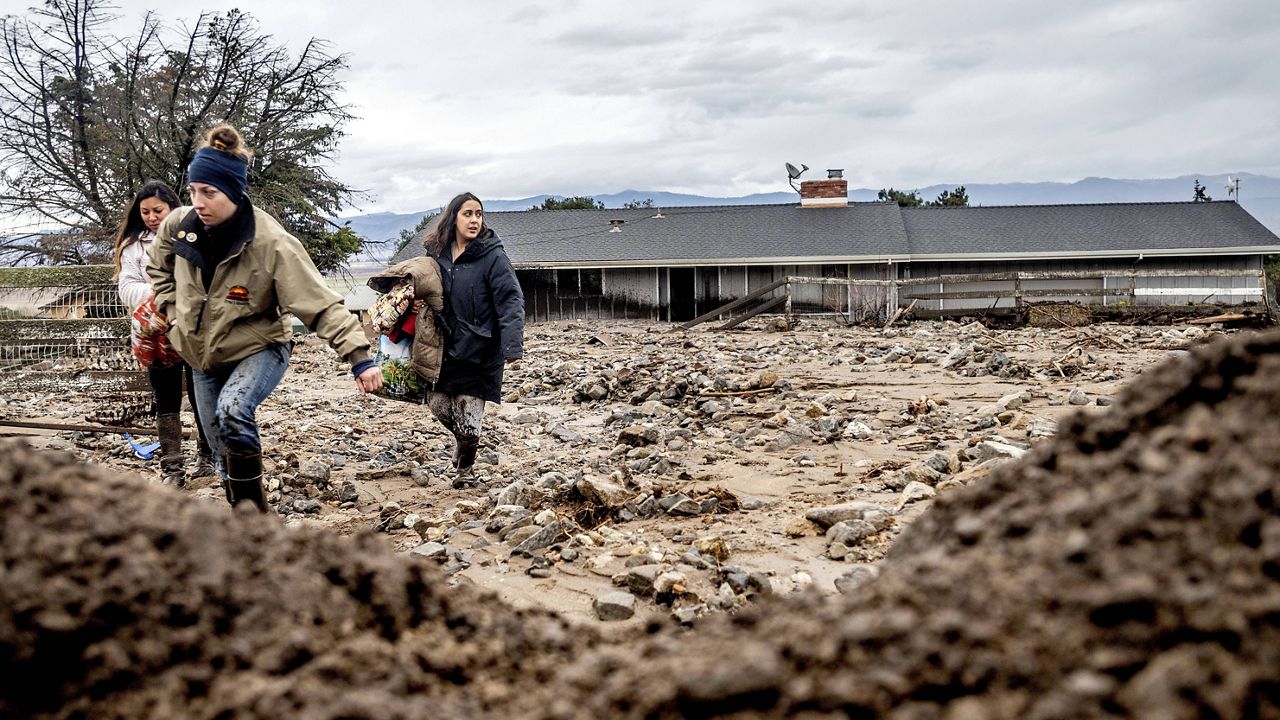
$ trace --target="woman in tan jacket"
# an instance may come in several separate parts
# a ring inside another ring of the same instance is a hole
[[[176,209],[161,226],[150,254],[148,272],[154,285],[156,310],[168,319],[170,343],[193,368],[200,414],[215,455],[220,458],[227,497],[233,506],[246,501],[266,512],[267,507],[262,485],[261,445],[255,411],[284,377],[292,349],[292,326],[289,314],[295,315],[348,362],[360,392],[375,392],[383,386],[381,372],[368,356],[368,342],[358,321],[345,309],[341,297],[326,286],[303,246],[270,215],[254,207],[246,193],[251,156],[234,127],[223,125],[212,130],[187,171],[193,207]]]

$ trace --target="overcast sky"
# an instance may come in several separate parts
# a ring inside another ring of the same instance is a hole
[[[335,175],[370,194],[358,211],[416,211],[439,205],[461,189],[485,198],[508,199],[545,193],[569,195],[643,189],[725,196],[788,189],[782,163],[844,168],[852,187],[921,187],[936,183],[1072,181],[1091,176],[1142,178],[1225,172],[1280,173],[1280,1],[1242,0],[888,2],[877,0],[590,2],[586,0],[495,2],[277,0],[258,2],[118,0],[122,28],[132,28],[149,7],[174,20],[238,6],[257,17],[265,30],[295,48],[314,35],[351,56],[345,92],[359,119],[349,125]],[[0,0],[5,12],[19,12],[31,0]]]

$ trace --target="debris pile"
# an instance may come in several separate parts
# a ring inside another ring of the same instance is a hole
[[[563,676],[580,694],[561,696],[550,717],[664,717],[750,713],[750,717],[853,716],[896,718],[1275,717],[1280,711],[1280,449],[1273,439],[1280,430],[1280,333],[1223,342],[1144,374],[1109,414],[1073,417],[1057,438],[1036,447],[1021,462],[1000,466],[981,484],[944,496],[902,536],[878,571],[851,578],[851,594],[837,604],[811,596],[745,609],[735,619],[702,623],[694,637],[665,632],[637,646],[603,646],[581,658]],[[873,509],[850,507],[825,519],[875,513]],[[856,532],[871,529],[843,519]]]

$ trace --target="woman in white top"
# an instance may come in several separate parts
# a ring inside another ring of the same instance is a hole
[[[149,250],[156,231],[167,215],[180,204],[175,192],[162,181],[148,181],[135,195],[121,223],[116,240],[114,257],[119,296],[130,314],[152,293],[151,283],[146,270]],[[167,367],[152,366],[148,371],[148,377],[154,392],[158,435],[161,446],[161,474],[163,484],[182,487],[187,479],[182,444],[182,427],[180,417],[183,377],[187,379],[188,395],[193,413],[198,413],[193,392],[192,370],[185,362]],[[196,425],[199,435],[199,460],[190,473],[191,478],[213,475],[216,471],[212,461],[212,455],[197,414]]]

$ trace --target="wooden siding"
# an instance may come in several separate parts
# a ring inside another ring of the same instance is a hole
[[[1101,294],[1103,290],[1112,291],[1128,287],[1127,279],[1101,278],[1054,280],[1023,280],[1021,286],[1024,290],[1080,290],[1099,289],[1099,295],[1041,296],[1036,301],[1069,301],[1100,305],[1133,302],[1139,305],[1178,305],[1208,302],[1226,304],[1261,303],[1261,280],[1256,278],[1199,276],[1190,274],[1196,270],[1262,270],[1262,256],[1217,256],[1188,258],[1157,258],[1101,260],[972,262],[920,262],[901,265],[900,278],[1007,272],[1085,272],[1108,271],[1137,273],[1135,298]],[[902,286],[903,294],[922,293],[999,291],[991,295],[945,300],[932,299],[919,301],[918,307],[927,310],[977,309],[1013,306],[1014,299],[996,295],[1012,293],[1014,282],[998,281]],[[1189,274],[1179,277],[1140,277],[1143,270],[1185,272]],[[1249,292],[1231,293],[1232,288]]]
[[[1062,296],[1035,296],[1036,301],[1068,301],[1096,304],[1127,302],[1146,305],[1201,303],[1242,304],[1261,302],[1259,278],[1249,277],[1194,276],[1194,270],[1262,270],[1261,255],[1182,258],[954,262],[801,264],[797,265],[577,269],[571,270],[525,269],[517,270],[526,298],[526,315],[530,322],[569,319],[645,319],[668,322],[686,321],[786,277],[842,278],[865,280],[1006,272],[1083,272],[1172,271],[1189,273],[1179,277],[1137,277],[1135,296],[1129,297],[1126,278],[1081,278],[1020,281],[1023,291],[1070,290],[1074,294]],[[793,312],[805,314],[838,314],[857,321],[888,317],[896,307],[910,303],[910,294],[955,293],[979,294],[959,299],[921,299],[917,305],[921,310],[972,309],[1013,306],[1013,280],[923,285],[905,284],[901,287],[824,285],[798,282],[791,286]],[[784,287],[768,293],[762,300],[782,297]],[[1096,288],[1099,294],[1077,294]]]

